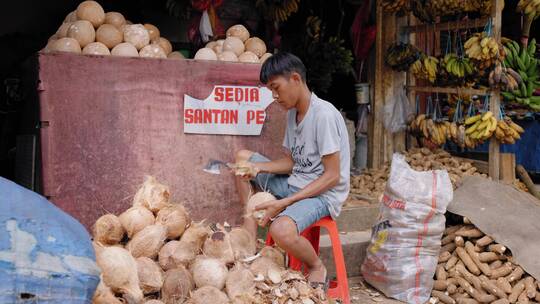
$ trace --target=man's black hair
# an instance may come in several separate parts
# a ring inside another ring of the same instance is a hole
[[[288,77],[293,71],[299,74],[304,82],[306,82],[306,69],[304,65],[300,59],[296,56],[290,53],[286,52],[280,52],[267,59],[264,63],[261,68],[260,77],[260,81],[264,84],[268,83],[271,78],[275,76],[284,76]]]

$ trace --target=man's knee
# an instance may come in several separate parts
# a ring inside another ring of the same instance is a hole
[[[254,152],[247,150],[240,150],[236,152],[235,159],[236,162],[244,161],[248,161],[254,153]]]
[[[272,236],[274,240],[278,245],[283,244],[288,244],[296,241],[298,234],[296,225],[294,221],[290,217],[286,216],[281,216],[272,222],[270,226],[269,231]]]

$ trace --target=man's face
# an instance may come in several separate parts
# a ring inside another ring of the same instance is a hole
[[[266,85],[272,92],[273,97],[274,101],[281,105],[283,107],[288,110],[295,107],[298,99],[298,95],[300,90],[299,84],[295,76],[300,76],[293,72],[289,77],[285,76],[276,76],[271,78]]]

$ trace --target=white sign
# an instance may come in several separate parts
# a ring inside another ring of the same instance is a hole
[[[203,100],[196,99],[188,95],[184,95],[184,111],[183,115],[184,127],[184,133],[207,134],[238,135],[260,135],[266,116],[265,110],[273,101],[272,95],[271,91],[264,87],[248,86],[238,86],[220,85],[215,86],[210,96]]]

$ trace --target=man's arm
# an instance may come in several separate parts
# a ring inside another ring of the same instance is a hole
[[[253,163],[256,169],[257,173],[285,174],[291,174],[294,164],[290,151],[286,156],[286,157],[272,161],[268,162],[263,162]]]

